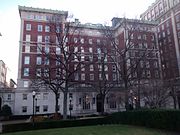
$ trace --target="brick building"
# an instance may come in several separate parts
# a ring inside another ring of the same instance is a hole
[[[113,49],[113,41],[106,37],[104,33],[106,29],[100,24],[81,24],[77,19],[70,24],[71,28],[76,34],[70,34],[67,40],[66,45],[69,54],[71,54],[69,66],[70,71],[74,73],[68,76],[72,83],[79,83],[69,88],[68,97],[68,107],[70,103],[72,108],[71,114],[75,115],[79,115],[97,113],[97,101],[98,89],[102,88],[102,83],[109,87],[112,83],[114,88],[105,96],[105,112],[111,112],[124,110],[125,108],[123,100],[124,94],[123,86],[124,86],[123,80],[119,70],[122,65],[117,69],[118,59],[112,61],[112,56],[115,56],[113,58],[119,57],[117,53],[112,53],[117,50]],[[61,49],[57,47],[57,39],[58,41],[57,33],[64,33],[67,20],[68,12],[62,11],[43,9],[18,6],[21,19],[21,27],[20,40],[17,89],[15,93],[15,108],[14,115],[30,115],[33,113],[32,106],[32,91],[36,89],[30,88],[32,80],[37,77],[44,76],[44,72],[50,71],[48,77],[56,78],[59,75],[57,70],[51,71],[50,70],[53,66],[57,67],[58,62],[48,58],[46,54],[53,54],[57,55],[62,53]],[[109,30],[109,31],[115,39],[116,44],[121,52],[131,44],[131,48],[127,50],[125,57],[127,59],[126,63],[126,67],[132,67],[137,64],[138,70],[131,68],[129,78],[134,84],[140,79],[140,83],[148,83],[148,80],[159,80],[161,76],[159,56],[156,39],[156,23],[153,22],[127,19],[126,21],[122,18],[112,18],[112,25]],[[35,109],[36,114],[41,114],[54,113],[55,107],[55,94],[46,87],[43,87],[36,92]],[[54,32],[50,20],[53,20],[54,15],[58,15],[59,19],[60,27],[56,27],[56,35]],[[59,109],[60,114],[63,112],[63,93],[59,91]],[[134,29],[128,30],[130,26],[134,26]],[[142,99],[142,105],[145,105],[145,101]],[[76,67],[80,67],[75,73]],[[129,44],[127,44],[126,39],[128,39]],[[62,73],[63,73],[63,69],[60,65]],[[125,23],[128,28],[124,27]],[[106,84],[102,81],[105,79]],[[127,34],[131,32],[131,36]],[[138,64],[134,61],[138,60]],[[144,54],[144,60],[142,58]],[[70,113],[68,109],[68,114]]]

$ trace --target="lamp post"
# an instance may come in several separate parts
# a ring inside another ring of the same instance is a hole
[[[36,93],[35,91],[32,92],[33,102],[33,114],[32,121],[33,119],[32,123],[33,121],[33,127],[34,125],[34,116],[35,112],[34,107],[34,101]]]
[[[72,104],[72,97],[70,97],[69,100],[70,104],[69,105],[70,117],[71,120],[71,116]]]

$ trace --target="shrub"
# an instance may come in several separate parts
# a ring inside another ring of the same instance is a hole
[[[111,123],[116,123],[127,124],[143,126],[154,128],[170,130],[176,131],[180,131],[180,111],[178,110],[142,110],[138,111],[133,111],[121,112],[115,113],[108,117],[107,120]]]

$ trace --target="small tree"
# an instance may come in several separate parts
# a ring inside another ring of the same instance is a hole
[[[3,105],[1,112],[1,115],[5,117],[8,117],[12,115],[11,107],[10,107],[7,105]]]

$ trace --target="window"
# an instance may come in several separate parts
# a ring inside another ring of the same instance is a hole
[[[180,23],[177,23],[177,30],[180,30]]]
[[[179,22],[180,20],[180,15],[176,15],[176,22]]]
[[[148,39],[147,38],[146,34],[144,34],[143,37],[144,40]]]
[[[80,40],[81,44],[84,44],[84,38],[81,38]]]
[[[49,45],[46,44],[44,50],[47,55],[49,52]]]
[[[35,112],[40,112],[40,106],[35,106]]]
[[[89,38],[89,44],[92,44],[93,43],[91,38],[90,40]]]
[[[150,78],[151,76],[150,70],[147,70],[146,73],[147,74],[147,78]]]
[[[100,54],[101,54],[101,48],[97,48],[97,53]]]
[[[37,68],[36,71],[36,76],[39,77],[41,76],[41,68]]]
[[[50,36],[45,36],[45,43],[49,43],[50,41]]]
[[[90,79],[91,81],[94,80],[94,74],[90,74]]]
[[[117,75],[116,74],[112,74],[113,81],[116,81],[117,79]]]
[[[109,80],[109,78],[108,74],[105,74],[106,80]]]
[[[7,96],[7,100],[11,100],[11,94],[8,94]]]
[[[23,100],[27,100],[27,94],[23,94],[22,97]]]
[[[102,80],[102,74],[99,74],[99,80]]]
[[[154,39],[154,35],[151,35],[151,41],[154,41],[155,37]]]
[[[74,78],[77,82],[79,79],[79,74],[78,73],[74,73]]]
[[[26,42],[30,42],[31,40],[31,35],[26,35]]]
[[[98,65],[99,72],[100,71],[102,71],[102,65]]]
[[[112,71],[115,72],[116,72],[116,66],[114,65],[112,65]]]
[[[97,39],[97,43],[99,46],[100,42],[100,39]]]
[[[42,25],[38,25],[38,32],[42,32],[43,28],[43,26]]]
[[[24,60],[24,64],[27,64],[27,66],[30,62],[30,57],[29,56],[25,56]]]
[[[58,47],[56,47],[56,54],[59,55],[61,54],[61,49]]]
[[[156,61],[154,61],[154,67],[157,68],[158,68],[158,62]]]
[[[43,93],[43,100],[48,100],[48,93]]]
[[[45,26],[45,32],[50,32],[50,26]]]
[[[24,81],[24,87],[28,88],[27,87],[29,86],[29,82],[28,81]]]
[[[94,67],[92,63],[89,67],[90,69],[90,71],[94,71]]]
[[[31,46],[27,45],[25,47],[25,52],[28,53],[30,52],[30,47]]]
[[[108,71],[108,66],[106,65],[104,65],[104,71]]]
[[[29,68],[24,68],[24,76],[29,76]]]
[[[81,53],[84,53],[84,49],[85,48],[81,47]]]
[[[85,60],[85,56],[83,54],[81,57],[81,61],[84,61]]]
[[[26,29],[27,31],[31,31],[31,24],[26,24]]]
[[[36,63],[37,65],[41,65],[42,61],[42,58],[41,57],[37,57],[36,59]]]
[[[138,35],[138,39],[141,39],[141,35]]]
[[[27,106],[22,106],[22,113],[26,113],[27,111]]]
[[[60,33],[61,28],[59,27],[61,26],[56,26],[56,33]]]
[[[85,71],[85,65],[83,64],[81,64],[81,71]]]
[[[43,105],[43,112],[48,112],[48,105]]]
[[[78,52],[78,47],[74,47],[74,53]]]
[[[93,60],[93,55],[90,55],[89,57],[89,61],[92,62]]]
[[[76,38],[74,38],[74,43],[77,43],[78,41],[78,39]]]
[[[81,80],[83,80],[84,82],[85,78],[85,74],[83,74],[85,73],[81,74]]]
[[[92,47],[90,47],[89,50],[90,53],[94,52],[93,51]]]
[[[49,70],[50,69],[46,68],[44,70],[44,77],[49,77]]]
[[[42,37],[43,36],[39,35],[37,37],[37,42],[42,42]]]
[[[163,30],[164,30],[164,26],[163,23],[161,27],[162,29]]]
[[[146,68],[150,68],[150,64],[149,61],[146,61]]]
[[[40,53],[38,54],[42,53],[42,44],[38,44],[37,47],[37,53]]]

